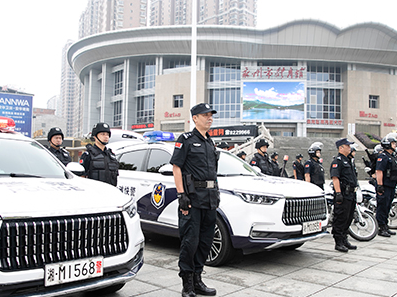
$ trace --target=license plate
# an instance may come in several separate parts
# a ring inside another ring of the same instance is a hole
[[[312,233],[319,232],[322,230],[321,225],[321,221],[314,221],[310,222],[303,222],[302,227],[302,233],[303,235]]]
[[[99,277],[103,275],[103,257],[97,257],[93,258],[76,260],[45,265],[45,286],[50,286],[65,283],[82,280],[90,278]]]

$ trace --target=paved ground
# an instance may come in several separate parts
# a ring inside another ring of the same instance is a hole
[[[329,235],[319,240],[306,243],[301,247],[294,251],[277,250],[244,256],[238,254],[228,265],[221,267],[205,267],[204,281],[210,286],[215,287],[218,291],[217,296],[256,296],[270,297],[275,296],[317,296],[325,297],[332,296],[366,297],[375,296],[397,296],[397,235],[390,238],[377,237],[369,242],[360,242],[350,239],[351,243],[358,245],[358,250],[350,251],[346,254],[335,251],[332,237]],[[181,296],[181,280],[177,275],[178,247],[180,242],[176,239],[147,233],[146,238],[145,263],[135,280],[131,281],[120,292],[108,296],[122,296],[167,297]]]

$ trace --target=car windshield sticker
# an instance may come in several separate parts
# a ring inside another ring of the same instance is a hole
[[[165,195],[165,185],[164,185],[160,183],[155,185],[153,190],[151,198],[151,202],[155,208],[159,209],[160,208],[164,205]]]

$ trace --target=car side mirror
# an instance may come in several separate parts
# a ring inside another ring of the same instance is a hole
[[[173,165],[169,164],[164,164],[166,165],[161,166],[159,170],[159,173],[163,174],[161,175],[172,176],[173,174]]]
[[[74,174],[78,176],[83,176],[85,172],[85,168],[80,164],[76,162],[71,162],[67,164],[66,168]]]

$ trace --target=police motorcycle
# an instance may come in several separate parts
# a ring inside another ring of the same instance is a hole
[[[364,190],[359,186],[356,190],[356,195],[357,199],[352,222],[348,230],[349,235],[355,239],[359,241],[369,241],[373,239],[377,234],[378,230],[378,224],[373,211],[372,211],[363,204],[363,201],[367,199],[371,199],[372,194],[369,195],[366,189]],[[327,201],[328,211],[329,216],[328,219],[328,227],[332,227],[334,205],[333,200],[333,184],[332,182],[328,185],[326,184],[324,185],[325,195]]]

